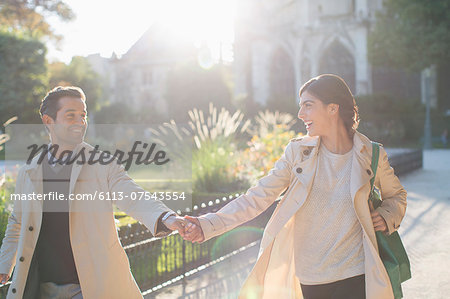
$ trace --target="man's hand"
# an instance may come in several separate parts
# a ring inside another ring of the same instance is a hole
[[[382,216],[376,211],[372,211],[371,214],[372,220],[374,227],[375,231],[378,231],[387,232],[388,230],[386,222]]]
[[[163,224],[172,231],[177,230],[182,237],[184,238],[185,233],[185,229],[186,223],[187,222],[184,218],[177,215],[172,215],[167,218],[167,219],[163,221]]]
[[[6,284],[4,283],[8,282],[9,278],[10,278],[8,274],[0,274],[0,284]]]
[[[196,242],[200,243],[204,241],[205,239],[203,231],[200,225],[200,223],[197,217],[185,216],[185,217],[189,222],[186,226],[184,239],[188,241],[190,241],[194,243]]]

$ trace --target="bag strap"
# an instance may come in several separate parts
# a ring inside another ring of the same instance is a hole
[[[371,192],[373,192],[374,188],[374,183],[377,171],[378,164],[379,158],[379,148],[380,144],[375,142],[371,142],[372,144],[372,155],[371,168],[374,175],[370,181],[371,185]]]

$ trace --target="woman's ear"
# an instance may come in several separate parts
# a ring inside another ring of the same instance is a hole
[[[329,104],[327,108],[328,108],[328,112],[333,115],[337,114],[339,110],[339,105],[337,104],[332,103],[330,104]]]

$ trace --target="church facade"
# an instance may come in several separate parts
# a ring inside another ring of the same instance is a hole
[[[238,4],[235,32],[234,64],[235,76],[235,95],[250,96],[256,103],[265,104],[271,100],[296,100],[298,91],[302,84],[312,77],[324,73],[333,73],[343,77],[354,94],[359,95],[371,94],[374,92],[401,93],[412,87],[411,93],[419,94],[420,90],[419,76],[398,76],[390,71],[372,67],[368,60],[368,38],[371,26],[375,23],[376,14],[382,7],[382,0],[241,0]]]

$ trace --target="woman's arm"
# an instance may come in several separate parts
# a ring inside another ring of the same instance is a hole
[[[252,219],[261,213],[269,207],[289,185],[291,177],[291,173],[293,157],[292,143],[288,143],[284,153],[267,175],[259,180],[256,186],[249,189],[246,194],[242,195],[229,203],[216,212],[203,215],[197,218],[203,232],[203,241],[221,234],[234,228],[239,225]]]
[[[383,147],[380,147],[380,157],[377,172],[377,176],[375,184],[379,189],[381,194],[382,202],[381,206],[375,210],[381,215],[386,222],[389,235],[398,229],[405,214],[407,203],[406,199],[408,194],[401,184],[393,169],[389,163],[387,154]]]

